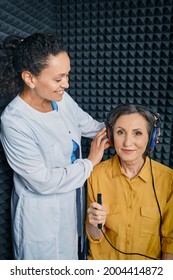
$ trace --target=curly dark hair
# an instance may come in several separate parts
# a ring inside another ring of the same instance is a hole
[[[50,54],[55,56],[62,52],[66,52],[66,51],[61,40],[50,34],[39,33],[35,33],[31,35],[24,38],[17,36],[10,36],[6,37],[4,41],[1,45],[0,52],[0,93],[1,97],[6,97],[7,95],[12,97],[18,93],[23,89],[24,83],[22,79],[21,74],[24,70],[30,71],[33,75],[38,76],[43,69],[47,67]]]

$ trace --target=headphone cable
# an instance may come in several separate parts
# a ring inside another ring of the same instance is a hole
[[[115,247],[114,247],[105,234],[102,229],[101,227],[100,229],[104,237],[111,246],[112,248],[121,253],[127,255],[139,255],[150,259],[157,260],[159,259],[152,257],[139,253],[134,253],[136,252],[132,253],[124,252],[120,250]]]
[[[152,163],[150,155],[149,154],[150,166],[152,181],[152,185],[156,201],[159,212],[160,218],[159,230],[160,242],[160,247],[162,248],[162,236],[161,231],[162,219],[162,215],[158,199],[155,188],[154,178],[153,174]],[[162,249],[161,251],[162,254]]]

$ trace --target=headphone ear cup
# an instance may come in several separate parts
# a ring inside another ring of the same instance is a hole
[[[156,127],[154,127],[153,130],[151,137],[150,144],[149,145],[150,151],[153,151],[156,143],[157,142],[158,134],[158,128]]]
[[[107,125],[106,129],[107,137],[109,141],[111,147],[114,147],[113,140],[111,136],[112,133],[111,132],[110,126],[109,128]]]

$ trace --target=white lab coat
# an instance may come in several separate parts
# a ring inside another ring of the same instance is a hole
[[[13,246],[15,259],[77,259],[77,225],[76,202],[76,188],[82,187],[92,170],[92,163],[87,159],[78,159],[71,165],[72,139],[79,144],[80,148],[81,136],[93,138],[96,134],[105,124],[98,122],[81,109],[73,99],[65,92],[62,100],[58,103],[58,111],[54,111],[43,113],[36,110],[31,107],[18,96],[6,107],[1,117],[1,141],[8,161],[14,172],[14,187],[12,193],[11,205]]]

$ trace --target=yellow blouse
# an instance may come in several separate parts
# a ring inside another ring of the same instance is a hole
[[[139,174],[131,180],[122,171],[117,154],[112,158],[102,162],[95,167],[88,180],[88,206],[90,202],[97,201],[97,193],[102,193],[102,197],[107,209],[107,217],[105,226],[106,230],[106,236],[112,244],[117,249],[127,253],[137,253],[160,259],[161,252],[173,254],[173,171],[171,168],[152,160],[152,166],[154,178],[154,184],[162,215],[161,236],[162,234],[162,245],[160,245],[159,225],[160,221],[160,217],[158,207],[153,189],[149,158],[147,158],[145,163]],[[89,259],[101,260],[105,259],[110,260],[121,260],[148,259],[146,256],[123,254],[113,249],[104,237],[98,241],[92,239],[87,232],[90,248]]]

